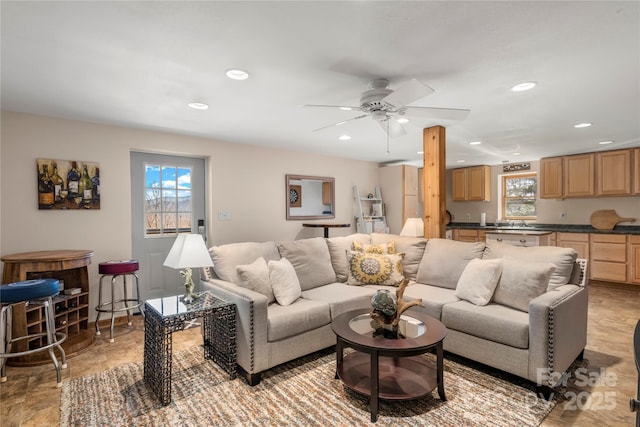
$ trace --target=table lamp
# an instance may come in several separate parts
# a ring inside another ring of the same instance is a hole
[[[400,236],[420,237],[424,237],[424,224],[422,218],[408,218],[405,223],[400,233]]]
[[[165,260],[163,265],[171,268],[178,269],[185,268],[180,273],[185,279],[185,295],[183,301],[190,304],[197,295],[193,293],[195,287],[192,278],[192,268],[209,267],[214,266],[201,234],[179,234],[174,243]]]

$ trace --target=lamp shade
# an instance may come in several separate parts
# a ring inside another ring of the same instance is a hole
[[[401,231],[400,236],[423,237],[424,233],[424,224],[422,218],[408,218],[405,223]]]
[[[177,269],[189,267],[193,268],[204,267],[209,267],[213,266],[213,262],[202,237],[200,234],[179,234],[174,243],[165,260],[163,265],[172,268]]]

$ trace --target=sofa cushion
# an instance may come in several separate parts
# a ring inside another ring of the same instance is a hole
[[[240,285],[242,281],[237,272],[236,267],[242,265],[253,263],[257,258],[262,257],[267,261],[281,259],[275,242],[270,242],[261,243],[253,242],[233,243],[219,246],[215,246],[209,249],[214,266],[213,268],[215,273],[219,279],[231,282]]]
[[[333,283],[302,292],[302,298],[323,302],[329,304],[331,312],[331,317],[333,318],[347,311],[366,308],[371,308],[371,298],[375,292],[375,290],[360,286],[350,286],[344,283]]]
[[[439,320],[441,319],[443,306],[450,303],[460,301],[455,295],[455,290],[451,289],[428,285],[417,283],[410,283],[405,290],[404,299],[408,301],[414,299],[421,298],[424,308],[418,308],[429,315]]]
[[[458,298],[468,301],[476,305],[485,305],[489,303],[494,293],[502,272],[502,259],[483,260],[478,258],[472,260],[468,263],[461,276],[456,287],[455,294]]]
[[[420,283],[443,287],[451,289],[455,288],[460,277],[467,265],[472,259],[481,258],[486,244],[479,242],[473,243],[456,241],[445,239],[435,238],[428,240],[424,253],[417,272],[416,281]]]
[[[443,306],[442,321],[446,327],[455,330],[471,335],[517,348],[527,349],[529,345],[529,314],[496,304],[491,304],[484,306],[475,305],[465,301],[459,301]]]
[[[326,239],[327,245],[330,253],[331,261],[338,282],[346,282],[349,274],[349,267],[346,254],[346,251],[352,249],[352,245],[354,241],[364,244],[370,244],[370,236],[367,234],[358,233],[347,236],[332,237]]]
[[[294,267],[300,283],[302,290],[307,290],[336,281],[336,275],[332,265],[331,259],[328,247],[324,238],[319,237],[285,242],[278,242],[277,246],[281,256],[288,259]]]
[[[300,298],[293,304],[286,306],[282,306],[278,304],[272,304],[267,307],[267,340],[271,342],[298,335],[311,330],[321,327],[330,323],[331,321],[329,305],[323,302],[316,301]]]
[[[402,272],[402,259],[404,254],[400,253],[396,254],[387,254],[383,255],[374,253],[366,253],[354,251],[346,251],[349,264],[349,276],[347,282],[350,285],[370,285],[374,284],[383,285],[398,286],[404,279]]]
[[[371,243],[377,245],[393,241],[395,244],[395,249],[397,253],[405,253],[402,263],[403,267],[403,273],[406,278],[410,280],[416,280],[416,274],[424,253],[425,247],[427,243],[427,239],[416,237],[411,237],[394,235],[379,233],[371,233]]]
[[[289,305],[296,301],[301,295],[301,287],[297,276],[295,270],[292,265],[286,258],[281,258],[283,259],[269,261],[268,265],[269,271],[269,277],[275,300],[281,305]]]
[[[387,242],[379,244],[363,244],[354,239],[353,244],[353,250],[355,251],[367,253],[386,254],[392,254],[396,253],[395,245],[394,241]]]
[[[503,263],[503,271],[493,296],[494,303],[505,305],[528,313],[529,302],[533,299],[545,293],[551,276],[555,269],[555,265],[551,263],[541,263],[521,261],[508,256],[502,259]]]
[[[245,265],[238,265],[236,268],[241,281],[240,287],[241,286],[264,295],[267,297],[268,303],[273,303],[275,299],[269,277],[269,268],[266,261],[263,257],[260,257],[251,264]]]
[[[561,286],[570,282],[572,272],[577,256],[577,252],[571,248],[554,247],[548,246],[526,247],[519,247],[502,243],[494,243],[492,242],[487,244],[482,259],[502,258],[508,255],[509,257],[520,259],[524,261],[553,263],[556,267],[550,279],[549,283],[548,290]]]

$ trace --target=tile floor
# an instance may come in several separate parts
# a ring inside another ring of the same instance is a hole
[[[629,399],[635,395],[637,378],[632,349],[632,331],[640,316],[640,288],[631,290],[591,285],[587,350],[584,355],[588,362],[588,371],[580,381],[580,386],[569,390],[568,400],[556,406],[542,426],[634,426],[634,416],[629,410]],[[60,388],[55,387],[55,371],[50,363],[39,367],[27,368],[7,367],[8,382],[0,384],[0,423],[1,427],[24,426],[50,426],[59,425]],[[95,345],[81,354],[68,359],[69,368],[63,371],[63,380],[84,376],[123,364],[142,360],[143,350],[143,338],[142,319],[137,315],[134,326],[117,326],[115,343],[111,344],[104,338],[107,334],[97,338]],[[201,344],[200,328],[174,333],[174,351]]]

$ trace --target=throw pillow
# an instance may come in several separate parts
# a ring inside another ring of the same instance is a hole
[[[354,251],[346,251],[349,267],[349,276],[347,282],[350,285],[383,285],[398,286],[404,279],[402,268],[403,253],[395,254],[384,254],[366,253]]]
[[[381,254],[392,254],[396,253],[395,248],[395,242],[393,241],[385,243],[373,245],[367,244],[363,244],[359,242],[354,240],[353,243],[353,250],[359,252]]]
[[[294,267],[303,291],[308,290],[330,283],[336,282],[336,272],[334,271],[328,246],[324,238],[317,237],[317,238],[302,239],[293,241],[278,242],[277,245],[281,257],[288,259]]]
[[[293,266],[286,258],[282,258],[277,261],[272,260],[268,262],[269,273],[269,277],[274,296],[278,304],[285,306],[291,304],[301,296],[301,286]]]
[[[370,235],[372,244],[376,244],[387,243],[393,240],[395,248],[395,252],[402,253],[406,253],[402,263],[403,265],[403,271],[405,278],[415,281],[418,268],[424,254],[427,239],[420,237],[412,237],[392,235],[381,233],[373,233]]]
[[[458,281],[467,264],[473,259],[482,257],[485,246],[484,242],[466,242],[437,238],[433,238],[428,240],[422,259],[417,270],[416,279],[418,283],[426,284],[444,288],[455,289]]]
[[[551,263],[545,263],[527,262],[514,258],[505,257],[503,260],[503,268],[502,275],[494,292],[493,301],[496,303],[511,307],[528,313],[529,302],[533,299],[543,294],[546,290],[551,276],[555,270],[555,265]]]
[[[270,282],[268,265],[266,261],[263,257],[260,257],[251,264],[245,265],[240,265],[236,267],[237,273],[241,280],[240,286],[244,287],[251,290],[259,293],[267,297],[268,303],[273,303],[275,299]]]
[[[372,241],[368,234],[357,233],[349,236],[345,236],[331,237],[325,240],[329,249],[332,265],[336,275],[337,281],[343,283],[347,281],[349,273],[349,267],[347,259],[345,255],[345,250],[350,250],[354,240],[368,244]]]
[[[471,260],[464,269],[457,284],[455,295],[459,298],[480,306],[488,304],[494,293],[502,272],[502,259],[484,260],[477,258]]]

